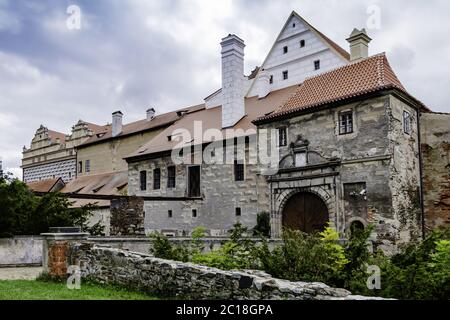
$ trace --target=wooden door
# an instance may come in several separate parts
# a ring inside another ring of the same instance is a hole
[[[311,233],[315,231],[323,231],[329,220],[329,215],[327,207],[323,200],[318,196],[312,193],[302,192],[294,195],[288,200],[283,210],[282,221],[283,227],[288,229],[299,230],[307,233]]]

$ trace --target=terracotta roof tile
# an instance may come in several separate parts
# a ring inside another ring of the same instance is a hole
[[[257,119],[255,122],[264,121],[299,111],[305,110],[339,101],[390,88],[397,89],[409,95],[406,90],[393,71],[384,53],[383,53],[324,73],[307,79],[301,84],[296,92],[283,104],[273,112]]]
[[[34,182],[27,183],[28,188],[35,192],[52,192],[53,187],[56,185],[61,178],[54,178],[56,179],[51,179],[38,181]]]

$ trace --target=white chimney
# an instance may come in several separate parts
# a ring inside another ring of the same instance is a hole
[[[146,117],[147,121],[148,121],[152,120],[155,116],[155,109],[153,108],[149,108],[146,112]]]
[[[261,99],[266,97],[270,92],[270,76],[264,71],[262,71],[258,76],[257,83],[256,85],[258,97]]]
[[[244,41],[235,35],[228,35],[227,37],[223,38],[221,43],[222,49],[221,53],[222,55],[222,127],[225,128],[234,126],[238,121],[244,117],[245,113],[244,90],[243,91],[244,79],[244,50],[245,46]]]
[[[121,111],[117,111],[112,114],[112,136],[114,137],[122,133],[122,121],[123,115]]]
[[[368,36],[366,31],[364,28],[360,30],[355,28],[348,39],[346,39],[350,45],[350,61],[354,61],[367,58],[368,56],[368,46],[372,39]]]

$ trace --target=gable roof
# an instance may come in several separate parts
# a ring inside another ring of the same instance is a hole
[[[62,179],[63,178],[56,178],[54,179],[42,180],[34,182],[27,183],[28,188],[35,192],[45,192],[45,193],[57,191],[56,188],[58,184],[61,184],[61,188],[65,185]]]
[[[59,139],[59,143],[61,144],[65,144],[66,134],[52,130],[49,130],[48,128],[48,136],[52,143],[57,143],[57,139]]]
[[[428,108],[408,93],[392,69],[384,53],[382,53],[350,64],[310,78],[306,79],[291,98],[273,112],[257,119],[254,123],[268,122],[277,118],[305,110],[313,109],[316,107],[344,100],[387,89],[396,89],[407,95],[422,107],[428,111]]]
[[[221,124],[222,116],[222,106],[208,109],[204,108],[188,113],[158,134],[135,152],[129,155],[125,158],[131,163],[134,158],[138,159],[142,157],[172,150],[176,147],[180,147],[178,139],[168,140],[168,136],[172,136],[175,130],[179,129],[188,131],[194,139],[199,128],[194,128],[195,121],[201,121],[202,125],[200,133],[203,135],[206,130],[211,129],[218,129],[224,137],[227,129],[223,129]],[[254,129],[256,133],[256,126],[251,122],[255,119],[271,111],[277,106],[281,104],[289,98],[297,90],[298,85],[285,88],[271,92],[268,96],[263,99],[257,97],[245,98],[245,107],[246,115],[230,129],[241,130],[241,136],[246,135],[244,131]],[[215,137],[206,137],[201,141],[186,141],[183,146],[196,145],[213,141]],[[240,132],[233,132],[234,136],[226,136],[230,138],[238,136]]]
[[[295,11],[292,11],[285,23],[268,53],[261,66],[256,73],[253,78],[256,78],[263,69],[264,71],[264,67],[267,61],[287,26],[291,18],[295,17],[305,24],[316,36],[324,42],[329,48],[335,52],[345,60],[348,61],[350,60],[350,54],[336,43],[319,31],[308,22]],[[253,82],[248,89],[247,94],[249,94],[253,88],[254,82]]]
[[[108,125],[101,127],[100,130],[94,131],[96,133],[94,135],[82,144],[76,148],[81,148],[90,145],[110,140],[135,134],[142,132],[158,129],[162,127],[167,126],[174,122],[181,117],[182,112],[191,112],[203,108],[204,105],[197,105],[162,114],[156,116],[151,120],[144,119],[129,123],[123,125],[122,132],[118,135],[114,137],[112,135],[112,126]]]

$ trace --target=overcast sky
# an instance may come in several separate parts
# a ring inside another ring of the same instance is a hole
[[[69,133],[71,126],[80,119],[100,124],[110,123],[111,113],[119,109],[124,113],[124,121],[128,122],[143,118],[148,107],[153,105],[159,113],[203,102],[203,98],[220,87],[220,39],[230,33],[235,33],[246,41],[245,69],[247,73],[262,62],[291,11],[295,10],[309,22],[343,47],[348,50],[346,39],[354,27],[373,27],[373,5],[377,5],[381,13],[380,28],[367,30],[373,39],[370,45],[370,55],[386,51],[393,68],[410,93],[436,111],[450,112],[450,0],[423,1],[329,0],[293,0],[289,1],[249,0],[236,1],[186,0],[29,0],[0,0],[0,155],[7,169],[21,177],[20,163],[22,147],[29,144],[37,128],[42,124],[53,130]],[[71,30],[66,26],[68,5],[77,5],[81,10],[81,30]]]

